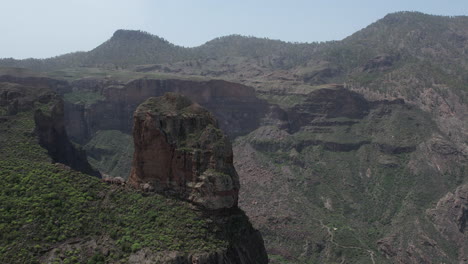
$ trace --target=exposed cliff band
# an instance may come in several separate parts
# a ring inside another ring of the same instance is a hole
[[[134,113],[134,123],[133,132],[135,151],[129,183],[138,188],[153,188],[159,191],[175,192],[179,197],[211,210],[236,207],[238,202],[239,180],[233,165],[233,156],[231,144],[228,139],[218,127],[216,119],[209,111],[185,97],[174,93],[167,93],[163,96],[150,98],[140,105]]]
[[[64,84],[63,82],[46,78],[37,78],[29,77],[23,78],[6,75],[0,76],[0,124],[15,119],[22,115],[31,115],[34,122],[35,127],[30,136],[36,137],[38,142],[41,147],[47,150],[51,162],[64,164],[75,170],[95,176],[100,177],[100,173],[92,168],[86,158],[86,153],[75,147],[69,139],[64,124],[64,105],[62,100],[52,89],[60,89]]]

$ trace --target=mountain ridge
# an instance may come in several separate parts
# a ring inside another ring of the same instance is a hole
[[[250,37],[238,35],[230,35],[216,38],[206,42],[200,46],[188,48],[176,45],[156,35],[137,30],[116,30],[111,38],[92,50],[85,52],[75,52],[44,59],[34,59],[16,60],[12,58],[6,58],[0,59],[0,65],[33,68],[40,70],[48,70],[69,67],[111,64],[116,67],[128,67],[132,65],[155,63],[161,63],[181,61],[213,56],[243,56],[252,57],[265,56],[273,54],[298,57],[299,54],[307,59],[323,50],[327,53],[329,48],[333,49],[338,46],[352,42],[357,38],[375,31],[377,27],[388,25],[415,24],[424,22],[433,25],[441,22],[460,23],[468,23],[468,17],[464,16],[453,17],[428,15],[423,13],[403,11],[389,14],[364,28],[339,41],[314,42],[308,43],[288,42],[264,38]],[[145,42],[133,47],[126,47],[125,43],[136,41]],[[466,34],[453,35],[454,41],[465,40]],[[286,64],[287,66],[305,63],[304,58],[295,63]],[[121,58],[108,57],[113,53],[117,53]],[[128,55],[133,55],[131,59]]]

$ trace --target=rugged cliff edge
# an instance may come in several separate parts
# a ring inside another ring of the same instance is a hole
[[[95,171],[87,161],[85,152],[76,148],[70,141],[65,130],[64,121],[64,108],[62,99],[51,89],[56,87],[59,82],[51,79],[25,78],[6,76],[0,76],[0,123],[5,123],[14,122],[18,119],[26,115],[34,120],[34,129],[29,136],[36,139],[42,148],[47,150],[49,156],[52,162],[56,162],[64,164],[76,170],[95,176],[100,176],[99,172]],[[5,140],[10,135],[5,135]]]

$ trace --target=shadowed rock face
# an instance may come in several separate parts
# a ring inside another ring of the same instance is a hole
[[[37,139],[40,146],[47,150],[52,162],[62,163],[70,167],[75,170],[99,177],[101,176],[99,172],[94,170],[87,161],[85,152],[77,148],[70,142],[65,129],[64,122],[64,106],[63,102],[52,89],[56,89],[67,86],[63,82],[45,78],[26,77],[24,78],[8,76],[0,76],[0,121],[8,119],[15,119],[17,114],[24,112],[31,112],[33,115],[35,127],[33,134]],[[38,103],[49,105],[48,109],[37,109]],[[6,112],[1,110],[6,108]]]
[[[138,107],[134,114],[134,125],[133,132],[135,151],[129,183],[138,188],[144,188],[145,185],[149,185],[159,191],[173,191],[183,198],[211,210],[236,207],[238,198],[239,184],[238,176],[233,166],[233,156],[230,142],[218,127],[215,118],[210,112],[181,95],[168,93],[162,97],[150,98]]]
[[[137,106],[150,97],[161,96],[168,92],[174,92],[182,94],[212,112],[219,122],[220,128],[232,138],[249,133],[258,127],[261,119],[268,109],[267,103],[257,98],[254,89],[243,85],[220,80],[199,81],[171,79],[167,80],[157,79],[137,79],[123,86],[102,86],[100,91],[105,98],[105,100],[91,106],[87,109],[74,106],[70,104],[66,104],[66,126],[71,138],[77,142],[86,142],[97,130],[118,130],[128,134],[131,130],[132,124],[132,114]],[[99,90],[97,87],[92,90]]]
[[[34,119],[36,126],[35,131],[34,131],[38,138],[39,144],[46,149],[54,162],[62,163],[67,165],[74,169],[94,176],[101,177],[100,173],[94,170],[88,162],[86,158],[86,153],[82,150],[76,149],[69,140],[64,126],[63,115],[64,117],[63,108],[63,103],[60,99],[51,109],[51,113],[49,117],[40,110],[36,110],[34,114]]]
[[[341,86],[331,89],[320,89],[312,92],[307,95],[307,98],[303,104],[298,104],[290,109],[288,114],[291,132],[297,132],[301,127],[321,118],[333,118],[342,117],[360,119],[367,115],[369,111],[369,103],[360,95],[345,89]]]

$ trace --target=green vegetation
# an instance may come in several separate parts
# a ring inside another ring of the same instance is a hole
[[[428,155],[417,148],[421,143],[426,141],[439,131],[436,124],[432,121],[430,115],[416,108],[398,104],[384,104],[372,108],[367,116],[362,119],[352,119],[344,117],[330,118],[323,118],[315,124],[311,124],[292,134],[282,133],[274,126],[265,126],[244,137],[236,139],[236,145],[249,143],[255,150],[255,164],[273,173],[273,180],[267,184],[257,184],[249,188],[255,189],[255,193],[275,194],[273,200],[286,204],[281,207],[270,201],[270,197],[255,196],[254,200],[278,214],[293,215],[294,221],[262,222],[261,231],[270,249],[280,248],[283,256],[295,256],[287,260],[277,256],[273,257],[274,263],[339,263],[344,259],[349,263],[374,263],[388,263],[377,247],[377,241],[394,233],[405,232],[404,242],[416,236],[412,222],[417,221],[425,221],[424,212],[448,190],[458,185],[453,179],[463,175],[463,170],[453,172],[454,175],[441,177],[426,162],[419,163],[420,156]],[[306,231],[311,233],[299,238],[296,230]],[[305,241],[311,245],[306,251]],[[237,158],[243,162],[249,162],[241,158]],[[448,247],[445,252],[453,252]]]
[[[62,168],[58,166],[41,162],[28,162],[10,159],[0,161],[2,185],[0,192],[0,260],[4,263],[34,263],[44,250],[59,245],[65,245],[69,239],[79,238],[83,241],[98,239],[102,236],[109,236],[116,242],[116,248],[111,248],[113,260],[117,260],[141,248],[147,248],[157,251],[171,250],[186,251],[208,251],[226,246],[226,242],[217,238],[211,230],[212,226],[198,213],[189,208],[186,204],[157,195],[145,196],[134,191],[104,185],[98,179]],[[84,260],[84,252],[79,252],[80,262]]]
[[[275,263],[278,264],[286,264],[290,263],[289,261],[280,255],[278,255],[270,254],[269,257],[270,263],[275,264]]]
[[[78,104],[83,104],[87,106],[93,104],[94,104],[100,100],[103,100],[104,98],[102,95],[96,92],[82,91],[75,91],[77,92],[73,92],[64,94],[64,100],[65,100],[71,103]]]
[[[43,149],[37,142],[37,139],[32,135],[35,127],[32,110],[27,112],[21,112],[13,117],[15,118],[9,117],[6,122],[0,124],[0,157],[7,159],[20,157],[25,160],[50,162],[50,159],[47,155],[47,150]]]
[[[96,168],[103,173],[115,177],[121,177],[125,179],[129,176],[130,172],[132,159],[134,150],[133,149],[133,138],[129,135],[116,130],[106,130],[102,131],[97,131],[93,137],[84,147],[88,156],[88,160],[92,166]]]

